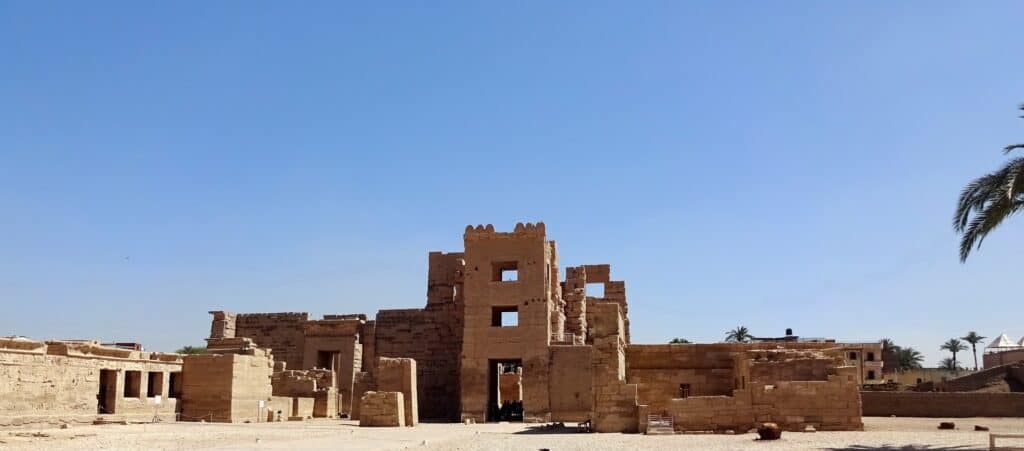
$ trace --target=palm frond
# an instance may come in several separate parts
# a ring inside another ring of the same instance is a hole
[[[1020,143],[1022,144],[1015,144],[1009,145],[1005,147],[1003,153],[1007,154],[1011,152],[1016,149],[1024,149],[1024,143]]]

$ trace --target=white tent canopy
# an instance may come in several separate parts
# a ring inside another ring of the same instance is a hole
[[[1004,333],[1001,334],[986,347],[986,349],[999,349],[1016,348],[1021,347],[1021,344],[1017,344]],[[1022,339],[1022,343],[1024,343],[1024,339]]]

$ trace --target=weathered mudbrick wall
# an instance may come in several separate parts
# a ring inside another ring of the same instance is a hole
[[[180,355],[144,352],[99,346],[98,342],[42,342],[23,339],[0,339],[0,426],[15,426],[41,423],[58,424],[92,421],[101,416],[130,420],[151,420],[155,414],[165,421],[173,421],[177,408],[178,392],[171,387],[171,379],[177,380],[181,374],[182,361]]]
[[[303,362],[304,336],[304,325],[309,319],[308,313],[285,312],[287,313],[270,313],[236,314],[235,319],[235,337],[246,337],[252,339],[258,347],[271,349],[276,360],[286,362],[288,369],[301,369]]]
[[[933,385],[940,391],[957,392],[966,392],[998,387],[1019,386],[1024,386],[1024,378],[1019,377],[1024,375],[1024,362],[1017,362],[1012,364],[990,367],[972,374],[939,382]],[[990,392],[999,390],[986,390]]]
[[[993,353],[987,353],[983,354],[982,359],[984,368],[989,368],[1001,365],[1009,364],[1024,361],[1024,349],[1016,350]]]
[[[937,417],[1024,417],[1024,393],[983,393],[961,392],[890,392],[862,391],[861,395],[863,407],[863,415],[870,416]]]

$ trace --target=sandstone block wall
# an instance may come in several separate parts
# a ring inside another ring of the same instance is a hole
[[[868,416],[935,417],[935,418],[948,417],[960,418],[965,417],[1024,417],[1024,393],[983,393],[961,392],[888,392],[864,391],[860,393],[863,404],[863,415]]]
[[[218,422],[264,421],[267,405],[272,395],[272,384],[273,360],[267,350],[255,349],[252,355],[232,354],[208,354],[185,356],[183,374],[182,420],[195,421],[202,420]],[[259,408],[261,400],[264,404],[264,409]]]
[[[637,384],[626,383],[626,350],[625,331],[619,304],[615,303],[598,302],[588,304],[588,324],[592,324],[594,358],[592,362],[594,402],[592,419],[595,432],[637,432],[639,427],[639,416]]]
[[[45,342],[0,338],[0,426],[14,426],[40,424],[88,423],[101,416],[134,421],[151,420],[155,414],[165,421],[173,421],[178,407],[178,393],[170,387],[171,374],[176,379],[180,376],[182,365],[180,355],[144,352],[100,346],[97,342]],[[128,378],[134,379],[133,387],[138,389],[126,395],[125,385]],[[106,406],[103,411],[99,397],[101,393],[105,395],[102,404]],[[106,369],[106,380],[101,376]],[[151,375],[154,385],[150,387]]]
[[[278,397],[299,398],[309,398],[313,400],[313,417],[322,418],[332,418],[337,416],[340,403],[339,395],[334,387],[334,372],[327,369],[311,369],[309,370],[295,370],[277,371],[273,373],[272,380],[273,396]]]
[[[462,350],[462,306],[452,303],[433,303],[424,309],[382,310],[378,312],[375,327],[375,346],[377,357],[410,358],[416,361],[419,417],[427,421],[459,421],[460,400],[459,357]]]
[[[551,421],[560,422],[578,422],[590,419],[592,414],[594,398],[593,389],[593,373],[592,369],[593,351],[592,346],[551,346],[550,351],[550,362],[551,373],[549,393],[551,408]]]
[[[338,409],[342,412],[350,412],[352,408],[353,391],[355,374],[362,369],[363,347],[359,339],[359,333],[363,324],[362,319],[345,316],[341,318],[310,321],[303,324],[303,349],[302,368],[326,367],[335,372],[335,386],[343,399]],[[324,356],[334,356],[326,362],[321,361]]]
[[[371,391],[363,394],[360,403],[360,407],[359,426],[387,427],[400,427],[405,426],[405,422],[406,414],[404,410],[405,403],[403,394],[400,392],[379,392]]]
[[[293,369],[303,368],[304,333],[304,325],[309,319],[308,313],[285,312],[287,313],[269,313],[237,314],[235,318],[235,337],[246,337],[252,339],[258,347],[271,349],[276,360],[286,362],[288,368]]]
[[[503,404],[507,402],[514,402],[522,400],[522,377],[521,372],[501,372],[498,377],[499,403]]]
[[[496,378],[496,364],[510,361],[520,362],[523,369],[523,398],[524,422],[544,422],[550,420],[549,389],[549,356],[547,348],[552,334],[553,312],[557,313],[560,303],[557,291],[558,281],[551,279],[552,269],[558,268],[553,246],[546,239],[544,223],[520,224],[511,232],[495,232],[492,225],[468,226],[464,235],[465,251],[465,273],[464,277],[465,319],[460,370],[462,416],[482,423],[498,405],[493,388]],[[516,326],[504,327],[494,322],[501,312],[515,309],[518,320]],[[514,281],[502,279],[502,271],[514,269],[517,275]]]
[[[418,424],[418,403],[416,373],[416,360],[405,358],[398,359],[380,357],[378,362],[375,374],[376,380],[376,391],[381,392],[397,392],[402,393],[404,417],[404,425],[411,426]]]

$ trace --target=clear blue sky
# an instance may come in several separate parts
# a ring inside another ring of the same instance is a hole
[[[1024,334],[1019,286],[1024,217],[1007,222],[965,266],[958,263],[950,216],[961,185],[1004,162],[1000,147],[1024,140],[1024,122],[1014,109],[1024,98],[1020,2],[621,2],[399,3],[398,4],[217,2],[209,3],[3,2],[0,13],[0,335],[138,341],[160,351],[202,342],[209,329],[208,310],[344,313],[418,307],[425,303],[427,251],[460,249],[464,225],[488,222],[508,231],[518,221],[545,221],[560,250],[562,266],[612,262],[614,277],[626,279],[635,341],[657,343],[678,336],[700,341],[721,340],[726,330],[743,324],[759,335],[779,335],[789,326],[801,335],[875,340],[885,336],[923,351],[932,366],[943,356],[938,344],[966,332]]]

